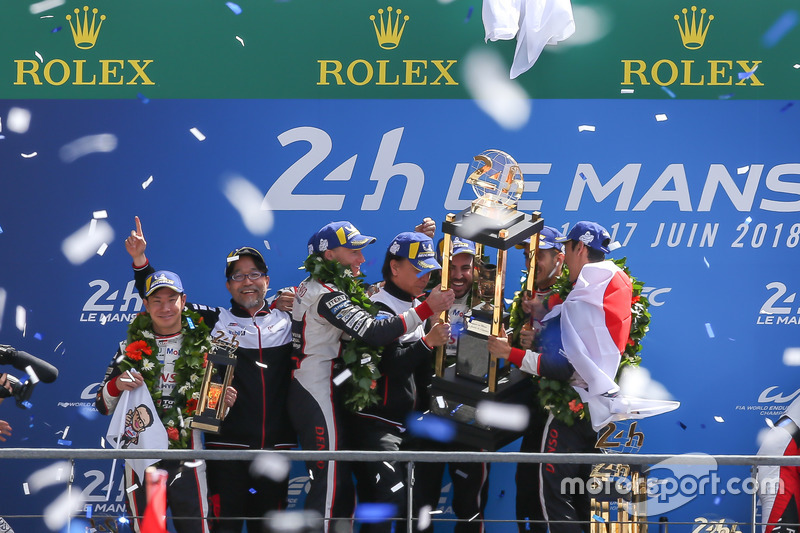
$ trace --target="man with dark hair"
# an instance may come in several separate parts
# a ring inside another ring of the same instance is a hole
[[[353,449],[387,451],[400,451],[407,437],[405,425],[407,417],[414,411],[428,408],[418,405],[416,374],[430,370],[435,347],[444,345],[449,340],[449,324],[437,323],[426,333],[422,323],[381,350],[381,360],[378,366],[381,376],[377,381],[375,389],[380,399],[377,404],[352,414],[349,436]],[[389,319],[419,305],[418,296],[424,293],[432,272],[442,269],[436,259],[431,238],[419,232],[405,232],[397,235],[388,248],[382,269],[384,286],[370,298],[378,307],[376,318],[380,320]],[[394,508],[393,517],[405,515],[407,494],[405,464],[394,461],[381,462],[358,462],[353,464],[359,502],[375,502],[391,504]],[[378,523],[364,523],[359,530],[363,533],[391,532],[393,527],[398,531],[404,522],[393,525],[393,521],[388,520]]]
[[[268,268],[261,253],[253,247],[241,247],[230,252],[226,258],[225,269],[226,287],[231,295],[230,308],[188,304],[201,315],[215,337],[221,333],[230,341],[235,335],[238,346],[235,352],[237,360],[232,383],[240,398],[226,415],[219,434],[205,433],[205,441],[207,449],[284,449],[296,446],[296,438],[289,421],[286,402],[291,369],[291,316],[274,303],[270,305],[266,298],[269,285]],[[212,516],[219,519],[214,528],[215,532],[241,532],[246,517],[247,531],[264,531],[262,516],[269,511],[285,508],[288,492],[288,480],[274,481],[251,471],[251,461],[241,460],[209,461],[207,468]],[[153,269],[145,255],[146,245],[140,221],[136,216],[136,228],[126,240],[126,249],[133,259],[135,278],[141,293],[141,282]]]
[[[308,244],[309,256],[304,264],[310,276],[297,287],[293,313],[293,333],[294,355],[297,365],[289,390],[290,415],[303,449],[330,450],[346,449],[341,425],[345,400],[337,385],[347,379],[348,371],[341,357],[344,339],[357,339],[373,347],[384,346],[417,329],[425,320],[449,307],[453,301],[453,293],[436,288],[425,302],[384,320],[376,320],[359,302],[367,297],[360,280],[351,279],[360,275],[360,266],[364,263],[363,248],[375,241],[374,237],[362,235],[351,222],[339,221],[325,225],[310,238]],[[331,518],[352,518],[353,502],[352,471],[346,464],[329,461],[307,462],[310,474],[310,489],[306,498],[306,508],[318,511],[325,520],[325,531],[329,531]]]
[[[508,359],[525,372],[563,381],[572,385],[589,407],[590,418],[577,420],[572,427],[550,415],[543,430],[544,451],[549,453],[570,452],[596,453],[596,431],[606,425],[618,411],[613,404],[620,387],[614,381],[630,331],[632,287],[630,279],[615,263],[605,260],[605,253],[609,253],[610,234],[601,226],[593,222],[582,221],[577,223],[564,238],[557,238],[554,242],[565,242],[565,259],[574,287],[562,305],[558,306],[544,318],[546,338],[541,352],[512,348],[505,337],[489,337],[489,350],[495,356]],[[545,517],[552,533],[589,532],[590,502],[588,494],[562,494],[561,481],[565,478],[579,478],[588,483],[591,465],[545,463],[540,466],[541,496]],[[559,327],[558,314],[560,312],[560,336],[557,332]]]

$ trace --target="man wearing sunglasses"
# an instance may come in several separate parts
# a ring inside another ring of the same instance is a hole
[[[230,340],[235,334],[239,345],[236,351],[237,361],[232,385],[238,392],[238,399],[226,416],[219,434],[205,433],[205,444],[208,449],[278,449],[295,447],[296,438],[289,422],[286,401],[291,374],[291,316],[280,303],[280,296],[271,307],[266,298],[269,282],[268,269],[260,252],[252,247],[240,247],[228,254],[225,271],[226,286],[231,295],[230,309],[187,304],[204,318],[214,337],[221,332]],[[212,515],[221,518],[214,528],[215,532],[241,532],[244,520],[235,517],[247,517],[247,531],[263,531],[261,517],[269,511],[285,507],[289,481],[275,482],[250,472],[251,461],[210,461],[206,467]],[[146,277],[154,271],[145,254],[146,245],[140,221],[136,216],[136,228],[126,240],[126,249],[133,259],[136,286],[141,293]],[[293,293],[283,299],[293,303]]]

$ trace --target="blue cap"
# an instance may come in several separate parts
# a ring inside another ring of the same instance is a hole
[[[475,242],[456,236],[452,236],[451,240],[452,252],[451,257],[463,253],[467,253],[473,256],[477,255]],[[441,261],[444,243],[444,239],[440,239],[438,243],[438,256]]]
[[[550,249],[555,248],[560,252],[564,252],[564,246],[561,242],[557,242],[556,239],[563,238],[563,234],[556,228],[548,226],[543,226],[543,227],[539,234],[539,249]],[[530,237],[521,243],[516,245],[516,248],[528,248],[524,245],[530,244]]]
[[[320,253],[330,249],[334,249],[338,247],[344,247],[350,249],[361,249],[376,241],[375,237],[363,235],[357,230],[353,224],[347,221],[341,221],[337,222],[332,222],[323,227],[318,231],[309,239],[308,246],[309,253]]]
[[[597,223],[589,221],[578,221],[570,230],[567,236],[555,239],[558,242],[575,241],[579,241],[583,243],[587,246],[603,252],[604,253],[609,253],[608,245],[610,242],[610,235],[606,229]]]
[[[179,276],[173,272],[164,270],[157,271],[147,277],[145,281],[145,297],[148,297],[160,288],[167,287],[180,294],[184,292],[183,289],[181,280]]]
[[[396,236],[389,247],[388,252],[394,255],[408,259],[414,268],[420,271],[418,277],[435,270],[440,270],[441,266],[436,260],[432,239],[423,233],[413,232],[403,232]]]

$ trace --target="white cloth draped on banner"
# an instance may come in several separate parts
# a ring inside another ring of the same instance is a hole
[[[124,391],[121,395],[112,417],[106,437],[107,441],[118,449],[145,449],[164,450],[168,449],[168,438],[167,433],[159,417],[149,392],[146,386],[141,386],[131,391]],[[158,461],[158,458],[152,459],[127,459],[126,461],[136,473],[140,480],[144,480],[144,473],[147,467]]]
[[[530,69],[539,57],[545,45],[554,45],[570,37],[575,31],[575,24],[570,0],[484,0],[482,10],[486,41],[518,39],[510,75],[513,79]]]

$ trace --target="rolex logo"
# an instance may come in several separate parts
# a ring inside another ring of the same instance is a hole
[[[84,50],[90,49],[95,45],[102,23],[106,18],[105,14],[99,17],[99,22],[96,26],[98,9],[93,7],[92,12],[91,24],[89,21],[89,10],[88,6],[83,6],[83,19],[81,22],[80,11],[78,8],[74,8],[75,18],[75,23],[73,26],[72,15],[66,15],[66,18],[69,22],[74,42],[77,47]]]
[[[397,48],[402,37],[405,24],[409,19],[408,15],[403,16],[401,26],[401,19],[402,9],[393,10],[397,13],[393,22],[392,15],[393,8],[390,6],[386,8],[387,13],[386,20],[384,20],[384,9],[378,9],[378,17],[381,21],[379,26],[375,15],[370,15],[370,19],[373,23],[375,30],[379,46],[384,49],[389,50]]]
[[[687,15],[688,11],[686,8],[682,8],[683,20],[683,26],[680,21],[680,15],[674,15],[674,18],[677,22],[684,47],[691,50],[699,49],[703,46],[710,23],[714,20],[714,16],[709,14],[707,22],[704,22],[705,15],[707,10],[703,7],[700,11],[700,16],[698,21],[696,12],[698,7],[692,6],[691,23]]]

